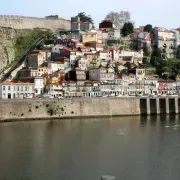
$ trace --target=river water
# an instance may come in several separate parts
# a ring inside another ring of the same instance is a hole
[[[180,180],[180,121],[178,116],[153,116],[151,117],[127,117],[91,119],[73,120],[23,122],[9,123],[4,123],[0,124],[0,180],[100,180],[101,175],[112,175],[116,177],[116,180]]]

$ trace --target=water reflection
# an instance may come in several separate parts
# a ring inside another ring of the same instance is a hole
[[[0,180],[38,179],[39,180],[57,180],[61,179],[68,180],[76,179],[95,180],[99,180],[102,174],[116,175],[116,179],[135,179],[139,180],[166,179],[180,179],[179,169],[180,163],[180,143],[179,139],[180,131],[180,117],[171,115],[167,116],[163,115],[161,116],[153,116],[149,117],[143,116],[108,118],[79,119],[69,120],[45,121],[9,123],[0,124]]]

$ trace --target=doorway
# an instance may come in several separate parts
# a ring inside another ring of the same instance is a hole
[[[8,99],[11,99],[11,95],[12,94],[8,93]]]

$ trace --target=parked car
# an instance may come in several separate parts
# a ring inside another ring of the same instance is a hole
[[[62,96],[58,96],[58,99],[64,99],[64,97]]]
[[[115,97],[115,94],[111,94],[107,97]]]
[[[28,99],[32,99],[34,97],[32,96],[26,96],[23,98]]]

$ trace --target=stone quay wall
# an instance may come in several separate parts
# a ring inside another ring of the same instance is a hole
[[[16,29],[29,29],[40,28],[49,29],[53,31],[53,32],[57,30],[57,29],[61,29],[70,30],[71,26],[71,24],[69,20],[61,19],[50,19],[42,18],[32,17],[18,16],[4,15],[0,15],[0,27],[6,27]]]
[[[180,114],[180,99],[177,97],[165,98],[91,98],[69,99],[36,99],[14,100],[0,100],[0,122],[8,121],[25,120],[52,119],[74,118],[95,117],[101,117],[124,116],[142,115],[161,114]]]
[[[126,99],[114,98],[110,99],[106,98],[89,98],[84,99],[67,99],[51,100],[53,99],[45,100],[29,100],[31,99],[23,100],[0,100],[0,121],[12,120],[13,121],[17,120],[40,119],[51,119],[70,118],[93,117],[101,117],[131,115],[140,115],[140,103],[139,99]]]

